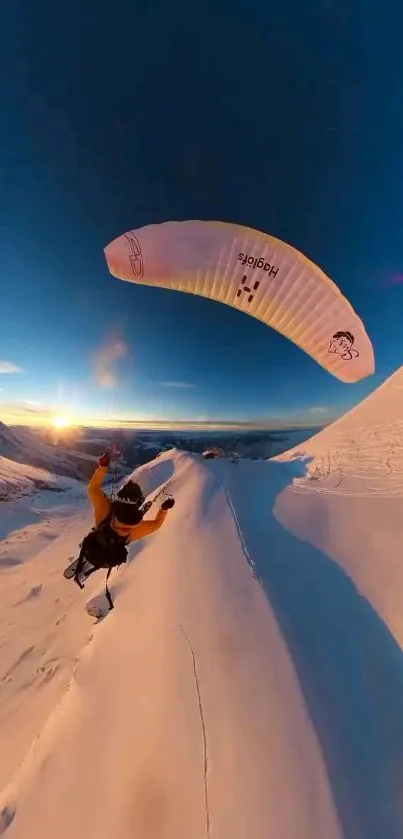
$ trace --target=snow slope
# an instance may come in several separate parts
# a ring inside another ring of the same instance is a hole
[[[63,587],[63,620],[50,642],[68,647],[71,660],[53,697],[60,700],[21,764],[0,795],[0,833],[11,839],[57,838],[176,839],[247,839],[400,839],[403,835],[403,629],[400,616],[403,581],[399,551],[403,526],[399,488],[400,457],[397,445],[389,468],[391,436],[398,433],[398,398],[403,406],[402,370],[356,410],[296,450],[271,461],[232,463],[171,451],[134,473],[148,493],[169,481],[177,502],[160,532],[132,547],[133,561],[112,575],[116,609],[95,627],[82,608],[84,600],[102,588],[102,578],[83,594],[60,578],[57,570],[45,576],[46,557],[40,555],[50,610]],[[32,646],[30,625],[15,603],[15,622],[24,621],[18,635],[20,654]],[[8,708],[28,717],[27,702],[20,684]],[[66,552],[65,534],[53,544],[53,555]],[[335,468],[315,478],[327,456]],[[78,520],[71,524],[70,537],[77,536]],[[351,459],[358,440],[361,456]],[[73,676],[66,691],[67,671]],[[68,637],[75,625],[74,642]],[[9,626],[10,639],[18,636]]]
[[[90,515],[83,510],[85,487],[81,483],[0,459],[0,480],[12,479],[8,502],[0,501],[0,789],[18,767],[31,741],[35,737],[71,679],[72,664],[88,637],[88,622],[72,590],[61,584],[61,570],[76,551],[83,534],[91,525]]]
[[[77,484],[75,480],[60,477],[46,470],[24,464],[21,464],[4,457],[0,457],[0,502],[8,502],[15,501],[25,496],[29,496],[35,493],[39,490],[47,490],[50,492],[62,492]]]
[[[89,476],[93,470],[96,460],[94,456],[80,452],[64,452],[56,447],[48,445],[40,440],[36,434],[27,429],[23,430],[19,428],[13,430],[0,421],[0,457],[22,464],[27,464],[52,471],[58,474],[78,479]]]
[[[375,392],[349,413],[310,440],[278,458],[279,462],[295,457],[309,458],[308,477],[296,481],[291,493],[279,499],[276,510],[281,521],[296,535],[323,550],[352,576],[359,588],[387,623],[399,644],[403,645],[402,573],[403,517],[403,366]]]

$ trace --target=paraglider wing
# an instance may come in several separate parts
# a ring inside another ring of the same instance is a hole
[[[150,225],[128,232],[114,240],[104,250],[110,272],[118,278],[135,283],[165,288],[208,297],[239,309],[262,321],[291,340],[337,378],[345,382],[355,382],[374,373],[374,355],[372,345],[362,322],[336,285],[313,263],[293,247],[269,235],[250,228],[224,222],[184,221]]]

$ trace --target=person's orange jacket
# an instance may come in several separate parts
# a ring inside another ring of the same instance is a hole
[[[102,491],[102,486],[108,471],[107,467],[98,466],[88,485],[88,495],[94,509],[95,517],[95,525],[97,526],[111,513],[112,503],[109,497]],[[144,520],[135,525],[124,525],[115,517],[111,525],[116,532],[121,536],[128,538],[128,542],[133,542],[148,536],[161,527],[166,517],[168,511],[164,510],[160,508],[154,520]]]

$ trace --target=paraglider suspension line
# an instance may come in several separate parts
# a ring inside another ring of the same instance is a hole
[[[112,503],[116,499],[117,477],[117,447],[116,442],[115,435],[113,435],[112,444],[111,458],[112,466],[112,479],[111,498]]]
[[[112,569],[110,568],[109,568],[106,576],[105,587],[105,595],[108,602],[109,608],[109,610],[113,610],[114,606],[108,585],[108,580]]]

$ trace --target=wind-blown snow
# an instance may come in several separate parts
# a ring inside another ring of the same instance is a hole
[[[85,599],[102,590],[102,578],[82,592],[59,576],[74,539],[89,526],[89,518],[75,519],[52,548],[29,561],[30,584],[42,582],[46,591],[44,620],[36,606],[43,594],[31,593],[24,606],[16,600],[22,580],[14,579],[14,631],[10,601],[5,611],[9,644],[14,643],[14,689],[9,681],[8,723],[0,725],[0,740],[23,720],[19,754],[25,737],[27,754],[19,770],[9,759],[0,801],[0,832],[14,839],[87,838],[146,839],[215,839],[400,839],[403,834],[403,689],[402,562],[401,466],[397,399],[403,408],[403,372],[399,372],[353,412],[294,451],[268,462],[209,460],[177,451],[167,452],[134,474],[151,497],[168,479],[177,503],[160,531],[132,548],[132,562],[111,576],[116,609],[96,626],[83,609]],[[62,648],[71,655],[51,696],[44,691],[46,709],[60,700],[32,747],[28,749],[28,707],[36,698],[36,734],[45,719],[40,707],[42,685],[25,686],[18,682],[19,667],[28,681],[36,671],[30,657],[45,653],[47,627],[52,659],[60,666]],[[56,627],[56,597],[63,598],[61,623]],[[27,610],[33,606],[36,624],[31,626]]]

